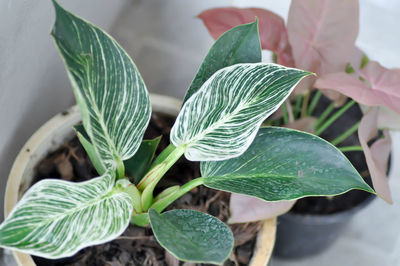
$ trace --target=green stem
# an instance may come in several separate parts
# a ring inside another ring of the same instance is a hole
[[[360,146],[345,146],[343,147],[339,147],[338,149],[342,152],[346,152],[359,151],[363,151],[363,148]]]
[[[153,202],[153,192],[156,186],[164,175],[181,156],[184,152],[186,148],[185,146],[179,146],[169,153],[162,162],[152,168],[144,177],[138,185],[138,190],[143,191],[141,200],[143,208],[146,212]]]
[[[117,179],[121,179],[125,178],[125,167],[123,161],[119,158],[117,158]]]
[[[318,128],[320,124],[322,124],[325,120],[335,108],[335,104],[333,101],[325,110],[320,116],[317,120],[315,125],[315,129],[317,129]]]
[[[163,211],[163,210],[176,200],[194,188],[200,185],[204,184],[204,177],[200,177],[193,180],[192,180],[184,185],[178,190],[159,200],[154,203],[151,207],[152,208],[159,212]]]
[[[285,101],[282,105],[283,117],[284,123],[285,125],[289,123],[289,119],[288,112]]]
[[[300,107],[302,99],[303,99],[303,95],[300,94],[300,96],[299,94],[296,100],[295,105],[293,112],[294,119],[297,119],[299,111],[300,111]]]
[[[303,99],[301,113],[301,118],[302,118],[306,117],[307,113],[308,106],[309,102],[310,92],[309,89],[305,94]]]
[[[138,226],[144,227],[148,225],[149,223],[149,218],[148,213],[140,213],[142,214],[133,215],[131,219],[131,223]]]
[[[333,123],[344,113],[352,106],[356,103],[354,102],[356,101],[352,100],[345,105],[341,108],[325,122],[315,131],[315,135],[319,135],[323,133],[325,129],[326,129]]]
[[[347,130],[342,134],[336,138],[332,141],[331,140],[331,144],[335,145],[336,147],[339,144],[351,135],[358,129],[360,122],[355,123],[352,127]]]
[[[125,179],[121,179],[116,182],[116,187],[115,187],[117,191],[122,191],[128,194],[130,197],[132,201],[136,213],[140,213],[143,211],[141,201],[141,194],[140,192],[135,185],[130,182],[127,178],[123,178]]]
[[[322,94],[321,90],[317,90],[317,91],[313,97],[313,98],[309,106],[307,113],[308,116],[311,116],[322,95]]]

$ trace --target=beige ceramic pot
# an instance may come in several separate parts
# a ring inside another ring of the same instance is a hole
[[[74,136],[74,132],[72,127],[81,121],[81,117],[76,105],[67,111],[59,114],[54,117],[46,123],[38,130],[31,137],[19,153],[14,163],[8,178],[5,196],[5,216],[7,216],[25,191],[27,190],[32,182],[35,166],[50,152],[54,151],[63,143]],[[262,228],[257,237],[256,245],[254,255],[251,261],[251,266],[260,266],[267,265],[270,258],[275,241],[276,225],[276,219],[265,220]],[[150,94],[153,111],[160,112],[170,115],[175,116],[179,113],[181,102],[175,98],[154,94]],[[30,255],[23,253],[14,251],[13,254],[18,265],[29,266],[36,266]]]

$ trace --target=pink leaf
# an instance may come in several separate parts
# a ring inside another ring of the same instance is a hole
[[[280,16],[270,11],[257,8],[235,8],[232,7],[228,8],[216,8],[203,11],[198,17],[203,20],[204,23],[213,38],[216,39],[229,29],[238,25],[253,22],[257,16],[259,20],[259,25],[260,37],[262,49],[267,49],[276,53],[278,57],[278,63],[287,66],[293,66],[293,60],[284,21]]]
[[[358,133],[360,143],[363,148],[364,153],[374,188],[377,193],[377,195],[387,202],[392,204],[392,199],[387,178],[386,175],[388,158],[390,153],[391,145],[391,139],[387,130],[384,130],[384,138],[376,141],[369,148],[367,143],[377,135],[377,122],[379,109],[373,108],[363,117],[359,126]]]
[[[231,216],[228,223],[243,223],[269,219],[285,213],[290,210],[296,201],[297,200],[287,201],[267,202],[256,198],[244,195],[232,193],[230,201],[230,208]]]
[[[286,125],[285,126],[285,127],[298,130],[304,131],[310,133],[314,133],[314,130],[316,122],[317,119],[314,117],[304,117]]]
[[[359,103],[371,106],[383,105],[399,113],[400,113],[400,74],[398,70],[392,70],[382,67],[378,62],[371,61],[362,69],[357,71],[363,81],[356,75],[350,75],[344,72],[340,72],[327,74],[317,79],[314,87],[321,89],[332,89],[352,98]]]
[[[358,27],[359,13],[357,0],[293,0],[289,11],[287,27],[289,39],[291,45],[296,67],[314,72],[320,75],[333,72],[344,71],[346,64],[352,53],[354,45],[358,32]]]

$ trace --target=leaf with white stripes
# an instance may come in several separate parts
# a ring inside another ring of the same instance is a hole
[[[85,247],[110,241],[120,235],[129,224],[133,207],[131,199],[126,193],[112,190],[114,182],[113,172],[108,171],[103,176],[79,183],[74,183],[66,181],[49,179],[38,182],[27,191],[6,219],[0,226],[0,247],[12,249],[48,258],[57,258],[70,256]]]
[[[281,105],[300,81],[311,73],[296,69],[284,67],[276,64],[258,63],[248,64],[238,64],[224,68],[216,72],[204,83],[200,89],[187,100],[181,110],[171,131],[171,142],[176,146],[186,146],[185,157],[193,161],[214,161],[223,160],[239,156],[247,149],[253,140],[261,123]]]
[[[57,2],[53,1],[56,12],[56,20],[52,30],[52,35],[66,66],[81,113],[84,126],[104,166],[112,165],[116,161],[120,163],[133,156],[139,147],[149,120],[151,111],[149,97],[144,83],[137,69],[132,60],[116,41],[99,28],[65,10]]]

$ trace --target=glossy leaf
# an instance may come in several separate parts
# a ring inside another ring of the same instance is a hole
[[[151,111],[149,97],[143,81],[132,60],[116,41],[99,28],[63,9],[57,2],[53,1],[56,12],[56,20],[52,32],[57,47],[64,61],[82,116],[83,124],[94,146],[99,157],[105,165],[115,165],[115,160],[119,163],[132,157],[138,149],[149,120]]]
[[[125,193],[113,193],[112,189],[114,182],[113,173],[107,171],[106,175],[81,183],[75,183],[59,180],[47,179],[39,182],[30,188],[20,200],[6,219],[0,226],[0,247],[4,247],[47,258],[57,258],[70,256],[85,247],[107,242],[117,237],[125,230],[129,223],[133,207],[130,197]]]
[[[201,174],[205,179],[205,186],[212,188],[252,196],[268,201],[292,200],[308,196],[333,195],[341,194],[352,189],[359,189],[375,193],[372,189],[368,186],[344,155],[335,147],[319,137],[292,129],[268,127],[269,128],[261,128],[253,143],[245,153],[239,157],[233,159],[217,162],[201,162]]]
[[[151,140],[143,140],[138,150],[133,157],[125,161],[124,162],[126,174],[131,178],[133,178],[135,184],[138,184],[141,179],[146,173],[149,169],[151,165],[153,158],[159,143],[162,137],[160,136],[156,138]]]
[[[268,10],[257,8],[239,8],[229,7],[227,8],[215,8],[204,11],[198,16],[202,20],[210,33],[215,40],[217,38],[223,33],[233,27],[242,24],[251,22],[257,17],[259,21],[259,29],[262,49],[270,50],[277,54],[277,63],[287,66],[294,66],[293,59],[284,20],[278,15]]]
[[[199,263],[203,263],[222,264],[228,257],[233,247],[233,236],[231,230],[222,222],[213,216],[198,211],[190,210],[174,210],[168,211],[160,215],[154,209],[150,209],[149,212],[150,221],[154,235],[159,243],[172,254],[180,260]]]
[[[282,104],[302,78],[311,74],[301,70],[289,68],[274,64],[257,63],[259,64],[239,64],[222,69],[215,73],[183,106],[171,131],[171,142],[176,146],[186,146],[185,157],[193,161],[209,161],[222,160],[239,156],[248,148],[255,136],[262,122]]]
[[[260,41],[258,31],[258,24],[257,21],[252,23],[238,26],[224,33],[214,44],[209,51],[206,57],[202,63],[199,70],[191,84],[188,91],[185,96],[184,101],[185,102],[197,91],[199,90],[204,83],[206,81],[217,71],[225,67],[240,63],[254,63],[261,62],[261,52]]]
[[[358,33],[358,25],[359,9],[357,0],[292,0],[288,16],[287,26],[289,41],[292,47],[292,51],[296,67],[317,73],[319,75],[340,71],[344,71],[346,64],[351,56]]]
[[[374,188],[379,196],[387,202],[392,204],[392,199],[388,181],[386,174],[387,170],[388,160],[391,149],[391,139],[388,131],[384,130],[384,138],[378,139],[369,147],[367,143],[377,136],[377,128],[379,109],[375,108],[366,113],[361,120],[358,130],[358,137],[364,153]]]
[[[101,175],[105,173],[105,167],[102,162],[99,158],[93,145],[90,140],[90,138],[87,134],[83,126],[84,125],[77,125],[73,127],[76,131],[79,140],[88,155],[89,158],[99,175]]]

